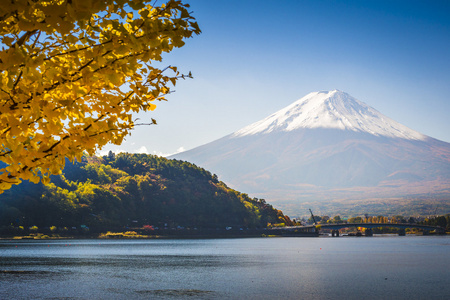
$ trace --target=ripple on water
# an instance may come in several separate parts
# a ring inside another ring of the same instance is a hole
[[[197,297],[200,296],[210,296],[216,292],[211,291],[194,289],[158,289],[156,290],[144,290],[134,291],[137,293],[143,295],[151,295],[165,297],[170,297],[191,296]]]

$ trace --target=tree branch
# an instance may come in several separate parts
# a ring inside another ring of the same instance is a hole
[[[15,47],[17,44],[19,47],[21,46],[34,34],[39,31],[36,29],[34,30],[25,32],[18,40],[17,42],[12,45],[12,47]]]

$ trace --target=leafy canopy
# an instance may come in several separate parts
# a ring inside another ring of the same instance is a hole
[[[48,183],[50,174],[59,174],[64,166],[65,157],[71,159],[80,158],[85,151],[92,155],[107,143],[119,144],[135,125],[132,116],[133,112],[154,110],[154,100],[163,100],[170,90],[169,85],[186,76],[179,73],[176,67],[156,68],[152,62],[161,61],[163,53],[184,45],[184,39],[200,33],[200,29],[188,10],[189,6],[177,0],[171,0],[157,7],[140,0],[13,0],[1,2],[0,10],[0,39],[2,48],[0,52],[0,158],[7,166],[0,169],[0,193],[25,179],[36,183],[40,181]]]
[[[29,227],[35,225],[41,228],[53,226],[62,227],[78,227],[85,224],[94,232],[110,230],[120,231],[125,227],[141,227],[145,225],[160,227],[220,228],[231,226],[235,228],[265,228],[270,223],[292,225],[290,218],[274,208],[263,199],[252,198],[228,187],[215,176],[206,170],[187,162],[168,159],[151,155],[122,153],[99,157],[87,157],[82,162],[68,163],[62,175],[54,176],[51,183],[47,185],[24,183],[5,192],[0,203],[0,236],[4,227],[10,225]]]

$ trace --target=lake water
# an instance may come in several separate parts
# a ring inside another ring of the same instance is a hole
[[[0,241],[0,299],[450,299],[450,236],[415,236],[397,237],[376,236],[371,238],[358,237],[208,239],[200,240],[44,240]]]

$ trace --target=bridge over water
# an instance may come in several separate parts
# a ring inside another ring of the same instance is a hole
[[[424,235],[429,234],[432,230],[439,234],[445,234],[445,229],[441,227],[424,225],[412,223],[341,223],[337,224],[326,224],[303,226],[297,226],[277,227],[269,229],[276,235],[293,236],[310,236],[319,235],[321,229],[330,229],[333,236],[340,236],[339,229],[356,227],[357,228],[365,228],[365,236],[373,236],[373,228],[385,227],[394,228],[399,228],[398,235],[405,235],[405,230],[408,228],[412,228],[421,229]]]

